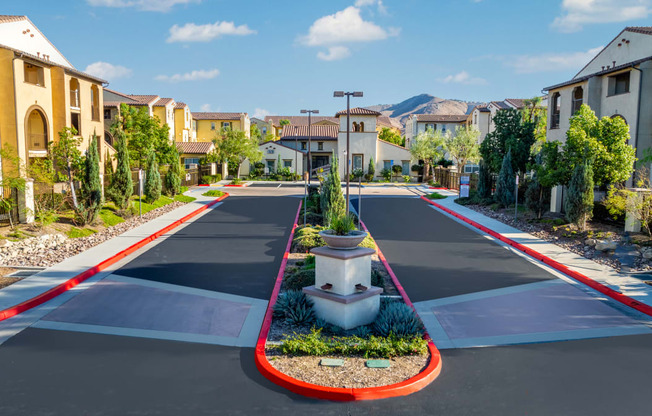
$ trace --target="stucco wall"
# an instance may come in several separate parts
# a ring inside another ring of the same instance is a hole
[[[647,57],[652,56],[652,36],[626,31],[624,31],[611,42],[597,57],[578,73],[576,77],[580,77],[598,72],[602,70],[602,66],[613,66],[613,61],[616,61],[616,66]],[[622,42],[622,39],[630,40],[630,43]],[[617,45],[621,43],[620,47]]]

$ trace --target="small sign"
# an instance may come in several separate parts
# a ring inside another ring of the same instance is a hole
[[[466,175],[462,176],[461,177],[461,184],[466,184],[466,185],[470,184],[470,176]]]
[[[390,366],[390,361],[388,360],[379,359],[377,360],[367,360],[365,365],[369,368],[389,368]]]
[[[460,197],[469,197],[470,189],[470,185],[466,184],[466,185],[464,184],[460,186]]]
[[[320,364],[321,366],[332,367],[341,367],[345,364],[343,359],[331,359],[325,358],[320,360]]]
[[[516,185],[520,184],[519,183],[519,177],[520,176],[516,175]]]

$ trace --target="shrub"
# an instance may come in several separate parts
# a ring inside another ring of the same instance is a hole
[[[577,226],[581,230],[585,229],[586,223],[592,215],[594,195],[593,190],[593,171],[591,165],[585,162],[576,166],[573,173],[568,189],[568,194],[565,202],[566,218]]]
[[[371,274],[371,285],[374,286],[378,287],[385,288],[385,284],[383,276],[378,270],[374,269],[372,269]]]
[[[415,164],[411,166],[411,170],[418,173],[420,176],[423,172],[424,166],[423,164]]]
[[[155,152],[151,152],[148,158],[148,165],[145,184],[144,187],[144,192],[145,198],[148,203],[151,203],[157,200],[161,197],[161,181],[160,174],[158,168],[157,158]]]
[[[204,175],[202,176],[201,177],[201,184],[203,184],[205,185],[213,183],[212,180],[212,176],[210,175]]]
[[[304,287],[311,286],[315,284],[315,269],[302,269],[298,271],[285,278],[285,286],[287,290],[293,290],[300,291]]]
[[[404,303],[400,302],[390,302],[383,305],[376,319],[373,324],[373,328],[375,333],[381,336],[387,337],[391,335],[400,336],[418,336],[423,334],[423,324],[412,308]]]
[[[350,175],[350,179],[351,181],[355,181],[361,179],[364,175],[364,171],[361,169],[355,169]]]
[[[102,186],[99,174],[99,161],[97,137],[94,133],[89,145],[84,163],[84,174],[80,196],[79,205],[76,211],[76,216],[82,225],[91,224],[96,220],[103,204]]]
[[[348,210],[344,197],[342,192],[338,166],[337,158],[334,154],[332,157],[331,169],[324,182],[321,188],[320,203],[325,225],[330,225],[331,220],[345,214]]]
[[[432,199],[445,199],[448,197],[443,195],[442,195],[436,192],[430,193],[432,194],[427,195],[427,198]]]
[[[290,290],[278,296],[276,303],[273,308],[273,314],[278,318],[284,318],[294,325],[307,324],[313,322],[315,318],[313,307],[313,303],[304,293],[299,290]]]
[[[478,186],[478,196],[483,199],[486,198],[490,198],[492,193],[492,180],[491,173],[482,159],[479,163]]]
[[[130,198],[133,192],[133,184],[129,161],[129,153],[124,133],[120,127],[115,132],[115,140],[117,164],[116,172],[112,176],[110,186],[107,193],[108,198],[120,209],[124,209],[128,208]]]
[[[390,181],[392,176],[392,170],[388,168],[383,168],[385,169],[381,170],[381,175],[385,181]]]
[[[402,172],[402,166],[400,165],[393,165],[392,168],[393,173],[397,175],[400,175]]]
[[[336,217],[332,219],[330,226],[330,230],[332,230],[336,235],[341,236],[349,235],[348,234],[356,229],[354,217],[351,215],[345,214]]]
[[[242,181],[241,179],[236,177],[237,178],[233,178],[231,182],[230,183],[230,184],[235,185],[239,185],[243,182]]]
[[[405,183],[409,183],[411,182],[411,178],[410,175],[403,175],[402,178],[404,182]]]
[[[352,334],[354,337],[363,338],[361,339],[369,338],[372,334],[372,333],[371,329],[367,326],[360,326],[356,328],[355,329]]]
[[[204,196],[211,197],[219,197],[224,195],[224,192],[223,192],[219,190],[210,190],[206,192],[205,191],[202,195]]]
[[[165,176],[165,188],[167,195],[173,197],[178,194],[180,189],[181,183],[181,172],[179,156],[178,152],[175,149],[172,157],[172,161],[168,170]]]
[[[503,159],[502,167],[500,171],[496,188],[495,197],[496,201],[504,207],[514,204],[515,200],[515,177],[512,165],[511,148]]]
[[[297,227],[293,241],[294,251],[302,252],[306,252],[313,248],[318,247],[325,246],[326,244],[318,233],[324,228],[320,226],[308,226],[304,227]]]
[[[372,156],[369,161],[368,169],[367,171],[367,175],[372,179],[367,179],[372,181],[375,175],[375,166],[374,161]]]

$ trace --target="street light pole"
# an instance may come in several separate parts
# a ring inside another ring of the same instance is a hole
[[[346,202],[347,212],[350,212],[350,97],[363,97],[363,92],[359,91],[351,92],[335,91],[333,95],[335,97],[340,97],[347,96],[347,116],[346,139],[346,168],[345,172],[346,176]]]
[[[307,110],[303,109],[299,111],[302,114],[308,114],[308,164],[308,185],[310,185],[312,165],[311,162],[311,116],[314,112],[314,114],[319,114],[319,110]]]
[[[298,136],[296,130],[295,131],[295,158],[294,173],[295,181],[296,181],[298,174]]]

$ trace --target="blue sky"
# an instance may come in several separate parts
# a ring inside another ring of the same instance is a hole
[[[352,100],[352,105],[361,106],[398,102],[423,92],[444,98],[484,101],[535,96],[546,86],[568,80],[624,27],[650,25],[652,0],[343,0],[275,1],[171,0],[24,0],[12,3],[0,13],[27,15],[76,67],[100,75],[110,82],[109,88],[127,93],[156,94],[188,103],[193,111],[245,111],[251,115],[296,114],[303,108],[319,109],[322,114],[332,114],[346,106],[343,99],[332,98],[333,90],[363,90],[366,97]]]

